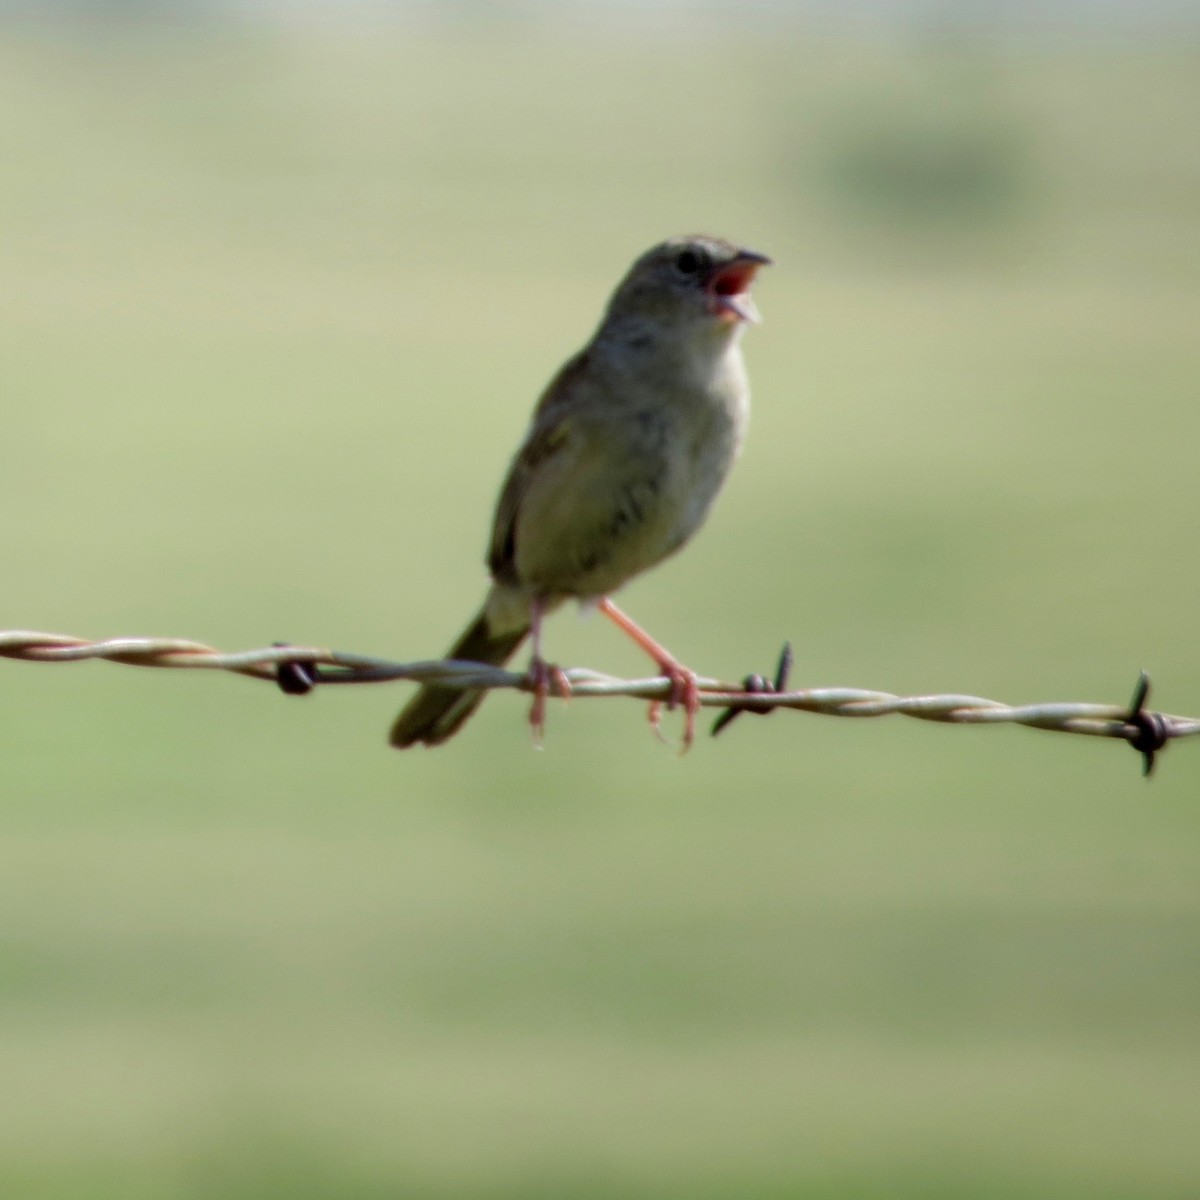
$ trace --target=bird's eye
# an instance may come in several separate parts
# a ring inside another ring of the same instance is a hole
[[[680,252],[675,261],[675,265],[678,271],[686,275],[695,274],[701,267],[701,257],[695,250],[685,249]]]

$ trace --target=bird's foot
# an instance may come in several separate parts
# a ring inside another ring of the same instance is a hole
[[[665,702],[668,712],[682,706],[685,715],[683,735],[679,753],[686,753],[694,741],[697,715],[700,709],[700,691],[696,673],[672,658],[658,659],[658,665],[661,672],[670,682],[670,692]],[[663,701],[656,700],[651,702],[648,714],[648,720],[656,736],[665,742],[660,726]]]
[[[544,739],[546,704],[547,699],[551,693],[569,701],[572,689],[564,671],[558,665],[548,663],[536,655],[529,664],[529,689],[534,694],[528,718],[535,746],[541,747]]]
[[[700,706],[700,692],[696,673],[679,662],[660,644],[615,605],[609,598],[605,597],[597,605],[598,609],[632,639],[652,658],[671,685],[666,704],[669,712],[682,705],[685,711],[685,723],[681,749],[684,754],[694,741],[696,719]],[[649,722],[657,737],[665,741],[659,728],[663,701],[655,700],[650,705],[648,715]]]

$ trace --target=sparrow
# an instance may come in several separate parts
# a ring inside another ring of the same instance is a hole
[[[691,743],[700,699],[695,675],[611,602],[612,592],[681,548],[701,526],[741,449],[749,417],[749,388],[739,342],[746,326],[760,319],[749,289],[766,256],[717,237],[695,235],[670,238],[640,256],[619,283],[591,340],[562,367],[541,396],[497,501],[486,559],[492,582],[482,608],[445,657],[499,666],[532,637],[530,721],[540,739],[549,689],[568,696],[566,676],[542,657],[543,618],[569,599],[598,608],[645,651],[671,683],[669,707],[685,708],[684,749]],[[487,692],[431,683],[422,686],[396,718],[389,737],[392,746],[438,745],[457,733]],[[656,730],[660,705],[654,703],[649,717]]]

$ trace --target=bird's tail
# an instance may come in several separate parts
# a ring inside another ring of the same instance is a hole
[[[423,685],[396,718],[391,729],[389,741],[394,748],[405,748],[417,743],[433,746],[440,744],[455,734],[484,699],[486,690],[465,690],[443,685]],[[485,610],[479,614],[446,655],[450,659],[478,662],[496,666],[504,664],[518,648],[529,632],[528,626],[498,634],[491,632]]]

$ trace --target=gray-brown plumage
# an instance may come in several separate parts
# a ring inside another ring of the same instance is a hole
[[[446,657],[501,665],[533,630],[536,667],[542,668],[538,635],[541,617],[569,598],[598,601],[681,547],[701,525],[740,449],[748,418],[749,391],[738,342],[745,323],[758,319],[748,289],[765,256],[710,236],[673,237],[639,257],[617,289],[592,340],[557,373],[537,404],[527,436],[514,457],[495,512],[487,559],[493,582],[483,608]],[[396,719],[391,731],[391,745],[438,744],[455,734],[486,693],[427,685],[422,687]],[[690,674],[655,644],[638,638],[674,680]]]

